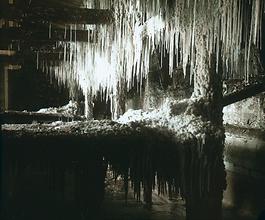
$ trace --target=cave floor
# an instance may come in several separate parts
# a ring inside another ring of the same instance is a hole
[[[146,208],[143,203],[137,201],[133,198],[132,194],[130,194],[126,205],[124,199],[124,193],[114,193],[108,192],[103,203],[102,212],[100,218],[100,220],[143,220],[177,220],[175,219],[181,220],[185,220],[185,209],[181,200],[176,200],[170,201],[166,199],[160,197],[153,193],[153,203],[152,208]]]
[[[117,190],[113,190],[109,188],[106,191],[105,198],[99,212],[95,218],[90,215],[84,218],[80,218],[83,220],[185,220],[185,205],[183,200],[177,198],[170,200],[165,197],[158,196],[156,193],[153,193],[153,203],[152,208],[148,208],[141,202],[137,202],[133,197],[133,193],[129,192],[126,205],[124,198],[124,192],[121,188]],[[51,220],[60,219],[69,220],[80,219],[78,209],[71,203],[67,204],[57,203],[54,206],[54,201],[51,199],[49,203],[45,203],[45,207],[40,208],[28,204],[27,202],[21,202],[19,214],[15,215],[21,219],[29,220],[37,219],[34,217],[38,216],[38,219],[42,220],[53,219]],[[223,208],[223,220],[256,220],[257,218],[245,216],[233,209]],[[24,215],[22,211],[26,209],[31,209],[30,215]]]
[[[185,220],[185,203],[182,199],[178,198],[174,198],[170,200],[165,196],[158,196],[156,192],[153,193],[153,203],[152,208],[148,208],[141,202],[137,202],[133,197],[133,192],[129,191],[127,203],[126,205],[124,198],[124,194],[121,183],[120,186],[116,183],[116,185],[112,184],[107,188],[100,215],[97,219],[102,220]],[[223,220],[257,220],[254,217],[246,216],[234,209],[228,208],[223,208]]]

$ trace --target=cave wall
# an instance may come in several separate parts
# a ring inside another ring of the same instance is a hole
[[[242,215],[250,217],[252,219],[256,219],[259,214],[265,207],[264,203],[265,195],[265,144],[265,113],[264,94],[259,95],[225,107],[223,111],[224,117],[223,116],[226,131],[225,150],[225,162],[227,174],[227,188],[224,194],[224,199],[223,201],[225,205],[236,210]]]
[[[258,95],[233,104],[228,106],[224,107],[223,111],[224,115],[223,116],[224,124],[229,124],[237,126],[246,128],[265,129],[265,93]]]

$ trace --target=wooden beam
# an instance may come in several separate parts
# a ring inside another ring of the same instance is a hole
[[[15,66],[23,64],[25,60],[32,60],[35,62],[37,59],[37,55],[40,62],[41,60],[52,61],[62,61],[64,60],[64,56],[63,51],[56,51],[48,50],[44,50],[42,51],[28,51],[18,52],[15,54],[11,56],[5,55],[0,55],[0,64],[4,64],[7,65],[7,64]]]
[[[37,23],[43,24],[46,23],[51,23],[74,24],[110,24],[113,20],[113,14],[111,10],[105,9],[89,9],[85,8],[63,7],[64,8],[58,7],[47,7],[39,6],[31,7],[24,9],[19,9],[9,4],[6,8],[2,9],[1,13],[1,17],[6,19],[13,20],[17,20],[22,22]]]
[[[9,85],[8,68],[4,68],[4,109],[7,110],[8,110],[9,106]]]
[[[69,30],[69,28],[65,30],[64,29],[56,28],[51,28],[50,37],[49,34],[49,28],[45,28],[38,30],[34,30],[34,29],[29,31],[25,30],[22,28],[17,28],[11,27],[13,28],[4,28],[0,29],[0,39],[3,41],[9,42],[19,40],[27,41],[27,43],[29,43],[33,41],[44,41],[48,43],[53,43],[57,41],[72,41],[87,42],[88,40],[93,41],[92,37],[93,36],[89,37],[92,32],[93,31],[87,30]]]
[[[12,56],[16,54],[16,51],[12,50],[1,50],[0,48],[0,56]]]
[[[46,113],[31,112],[11,111],[6,111],[2,113],[0,113],[0,120],[2,124],[20,124],[31,123],[34,121],[36,121],[40,123],[49,123],[60,120],[61,121],[67,121],[80,120],[78,121],[84,120],[84,118],[80,116],[73,116],[69,117],[62,115],[64,114],[52,113],[54,114]]]
[[[265,80],[264,82],[260,82],[253,85],[246,86],[245,88],[239,91],[234,92],[226,95],[224,95],[223,100],[223,105],[224,107],[231,104],[235,103],[239,101],[241,101],[247,98],[249,98],[263,92],[265,92]]]
[[[21,65],[15,64],[8,64],[4,67],[8,70],[12,70],[12,71],[16,70],[20,70],[21,69]]]

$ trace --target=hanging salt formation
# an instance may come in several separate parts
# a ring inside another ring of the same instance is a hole
[[[239,77],[248,81],[250,73],[249,67],[251,50],[252,46],[261,47],[262,17],[264,15],[265,1],[261,0],[188,0],[152,0],[148,1],[132,0],[99,0],[95,7],[94,0],[84,0],[84,6],[88,8],[113,9],[114,20],[113,24],[99,25],[84,25],[83,29],[88,30],[88,42],[76,42],[76,34],[72,35],[72,30],[76,31],[78,25],[65,26],[65,30],[70,29],[70,42],[59,42],[57,46],[64,47],[63,62],[54,67],[48,68],[49,63],[44,62],[44,69],[54,73],[58,83],[70,87],[78,84],[86,96],[91,98],[98,92],[105,93],[111,99],[113,116],[117,118],[117,101],[121,91],[125,89],[129,90],[135,85],[134,81],[136,78],[140,91],[143,80],[147,76],[149,69],[150,55],[158,47],[162,58],[165,54],[169,53],[169,74],[171,75],[175,66],[182,65],[185,75],[188,64],[190,65],[191,77],[193,77],[197,60],[196,53],[200,53],[200,48],[196,46],[202,35],[205,40],[209,57],[214,53],[217,58],[217,63],[222,65],[224,74],[227,78]],[[244,53],[244,72],[239,64],[242,59],[242,53]],[[86,102],[91,102],[88,97]]]

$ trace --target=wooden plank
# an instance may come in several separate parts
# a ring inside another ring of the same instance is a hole
[[[56,42],[57,41],[72,41],[87,42],[88,40],[93,41],[91,34],[92,34],[92,31],[88,30],[70,30],[69,28],[65,30],[64,29],[56,28],[51,28],[50,37],[49,34],[49,28],[43,28],[39,30],[33,30],[35,29],[29,31],[25,30],[22,28],[15,28],[11,27],[13,28],[4,28],[0,29],[0,39],[4,41],[9,42],[19,40],[27,41],[27,45],[34,41],[44,41],[48,44],[52,44]]]
[[[12,56],[16,54],[16,51],[12,50],[1,50],[0,48],[0,56]]]
[[[239,101],[241,101],[247,98],[249,98],[263,92],[265,92],[265,80],[264,82],[260,82],[253,85],[246,86],[245,88],[239,91],[234,92],[226,95],[224,95],[223,100],[223,105],[224,107],[231,104],[235,103]]]
[[[54,61],[55,62],[53,66],[57,64],[55,63],[58,61],[62,61],[64,60],[64,56],[63,51],[58,51],[46,50],[48,51],[43,50],[43,51],[36,52],[38,51],[30,51],[18,52],[14,55],[12,56],[0,55],[0,64],[8,65],[17,66],[23,65],[24,61],[27,60],[31,60],[34,62],[36,62],[37,58],[40,60],[50,61]]]
[[[7,5],[1,12],[1,17],[6,19],[13,20],[17,20],[22,22],[37,23],[43,24],[46,23],[50,23],[75,24],[110,24],[113,20],[113,14],[111,10],[105,9],[89,9],[85,8],[63,7],[49,7],[39,6],[31,7],[23,9],[19,9],[11,5]]]
[[[8,64],[4,67],[8,70],[20,70],[21,69],[21,65],[17,64]]]
[[[24,124],[31,123],[35,121],[41,123],[50,123],[56,121],[65,121],[80,120],[78,121],[84,120],[84,118],[80,116],[74,116],[68,117],[61,114],[53,114],[43,113],[31,112],[11,111],[6,111],[0,114],[0,120],[2,124]]]
[[[8,110],[9,106],[9,84],[8,80],[9,82],[8,77],[9,79],[8,74],[8,68],[5,67],[4,70],[4,109],[7,110]]]

